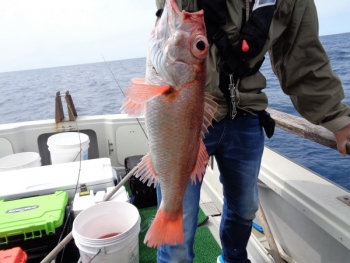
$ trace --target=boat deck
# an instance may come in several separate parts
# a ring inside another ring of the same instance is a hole
[[[209,218],[203,225],[208,227],[219,246],[222,247],[221,244],[219,234],[219,230],[221,219],[221,214],[220,210],[211,199],[210,197],[202,187],[201,191],[200,202],[200,207],[204,213]],[[253,228],[252,231],[252,235],[261,243],[264,248],[268,250],[269,246],[267,241],[265,235]],[[251,254],[249,248],[248,251],[248,257],[251,261],[253,263],[261,263],[263,262],[259,262],[254,259],[254,255]]]
[[[204,189],[202,187],[201,191],[200,202],[200,207],[204,213],[209,219],[203,224],[209,228],[212,234],[220,247],[221,247],[221,244],[219,234],[219,228],[221,220],[221,213]]]

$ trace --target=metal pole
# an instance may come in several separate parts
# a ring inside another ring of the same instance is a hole
[[[72,232],[70,232],[51,252],[40,262],[43,263],[50,263],[51,260],[55,258],[60,251],[69,243],[73,236],[72,237]],[[105,196],[102,202],[107,201],[125,184],[134,173],[136,171],[137,167],[136,165],[124,178],[120,181],[110,193]]]
[[[276,263],[284,263],[280,255],[276,244],[270,228],[266,218],[262,207],[260,201],[259,202],[259,208],[257,214],[262,225],[264,230],[264,233],[268,242],[270,247],[270,251],[271,255]]]
[[[271,115],[271,117],[276,121],[276,126],[288,132],[292,133],[330,148],[337,150],[337,144],[333,133],[329,131],[323,127],[316,125],[312,124],[303,118],[282,112],[269,108],[266,109]],[[348,155],[350,155],[350,142],[347,142],[346,149]]]

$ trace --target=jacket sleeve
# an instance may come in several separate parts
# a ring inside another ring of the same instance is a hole
[[[273,69],[279,80],[284,93],[290,96],[292,102],[297,111],[305,118],[312,123],[323,126],[333,132],[338,130],[344,127],[350,123],[350,107],[341,102],[344,97],[344,92],[341,81],[338,77],[332,70],[329,58],[319,40],[318,31],[318,20],[316,8],[313,0],[308,0],[304,1],[295,1],[295,5],[288,25],[283,33],[272,46],[270,52],[270,56]]]
[[[156,4],[157,10],[159,9],[163,9],[165,5],[165,0],[156,0]]]

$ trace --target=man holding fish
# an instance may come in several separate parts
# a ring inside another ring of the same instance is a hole
[[[150,152],[141,161],[136,175],[145,181],[159,181],[157,189],[159,204],[158,212],[145,238],[146,245],[158,247],[158,263],[192,262],[194,257],[193,246],[198,214],[201,182],[209,156],[215,156],[220,172],[220,180],[223,185],[224,201],[220,231],[222,252],[217,261],[221,263],[248,263],[246,248],[251,233],[252,221],[258,208],[258,196],[257,181],[264,145],[264,131],[269,138],[273,135],[274,122],[265,111],[268,103],[266,95],[262,91],[266,85],[266,80],[259,70],[266,52],[270,52],[271,64],[284,92],[289,95],[298,112],[310,122],[323,126],[334,133],[340,154],[345,155],[345,143],[350,140],[350,106],[341,103],[344,93],[340,80],[332,70],[327,56],[318,38],[318,24],[316,8],[313,0],[298,1],[294,0],[156,0],[158,21],[150,36],[145,79],[132,79],[132,84],[126,88],[126,97],[122,110],[132,116],[144,115],[149,138]]]

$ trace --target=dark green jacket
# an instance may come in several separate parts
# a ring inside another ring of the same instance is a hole
[[[350,107],[340,102],[345,97],[341,82],[336,74],[332,71],[329,58],[319,40],[318,33],[318,20],[316,8],[313,0],[277,0],[277,6],[269,32],[269,36],[261,54],[249,62],[252,67],[269,51],[272,67],[285,94],[289,95],[297,111],[305,118],[312,123],[323,126],[331,131],[336,131],[350,124]],[[254,75],[243,79],[238,86],[238,107],[247,110],[264,110],[268,104],[267,96],[262,91],[266,86],[266,78],[259,72]],[[218,87],[219,83],[219,72],[222,61],[216,46],[212,44],[207,59],[207,71],[206,88],[216,99],[220,106],[219,113],[216,117],[219,121],[227,114],[227,103]],[[221,28],[227,32],[230,42],[234,45],[238,44],[239,33],[242,20],[242,10],[246,5],[245,0],[227,0],[227,7],[229,16],[226,25]],[[189,11],[198,11],[198,0],[177,0],[178,8]],[[156,0],[157,9],[163,8],[165,0]]]

